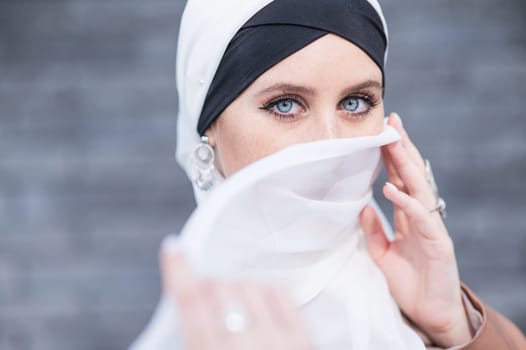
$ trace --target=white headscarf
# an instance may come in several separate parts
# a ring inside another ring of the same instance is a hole
[[[326,140],[290,146],[270,156],[255,162],[236,173],[210,193],[194,212],[181,233],[180,244],[196,274],[227,278],[249,278],[256,281],[281,285],[290,293],[303,314],[316,349],[423,350],[424,343],[403,321],[397,306],[390,295],[384,276],[369,256],[358,221],[359,213],[372,199],[372,186],[380,165],[380,147],[400,139],[395,130],[387,125],[380,135],[346,139]],[[136,343],[133,350],[159,350],[179,348],[180,340],[177,330],[177,312],[172,303],[164,299],[150,325]]]
[[[177,51],[176,79],[179,97],[178,112],[177,146],[176,157],[180,165],[188,172],[189,157],[195,147],[200,141],[200,136],[196,130],[198,122],[206,96],[222,57],[229,43],[243,24],[261,9],[273,0],[188,0],[181,21]],[[377,12],[382,22],[386,37],[388,37],[387,25],[378,0],[366,0]],[[194,187],[198,203],[202,192]],[[383,61],[387,60],[387,48]]]
[[[369,256],[358,221],[359,213],[372,199],[372,185],[376,178],[380,164],[380,147],[400,138],[388,125],[380,135],[348,139],[327,140],[291,146],[244,168],[215,188],[194,212],[181,233],[181,246],[197,273],[228,277],[248,276],[256,280],[280,284],[290,292],[307,322],[316,349],[363,349],[424,350],[424,343],[403,321],[397,306],[390,294],[384,277]],[[181,24],[177,60],[177,85],[179,93],[177,160],[188,171],[188,157],[200,140],[196,127],[207,92],[226,47],[239,28],[271,0],[188,0]],[[181,348],[181,340],[177,330],[177,311],[172,302],[163,298],[148,327],[132,346],[133,350],[171,350]],[[384,18],[377,0],[368,0],[378,13],[386,29]],[[195,188],[198,201],[200,191]]]

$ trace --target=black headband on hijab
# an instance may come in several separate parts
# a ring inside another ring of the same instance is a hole
[[[208,128],[237,96],[238,96],[263,73],[287,57],[328,33],[334,33],[350,41],[362,49],[379,66],[384,76],[384,58],[387,45],[387,40],[381,19],[376,11],[367,0],[275,0],[266,6],[245,23],[230,42],[223,56],[207,94],[197,127],[198,134],[203,135]]]

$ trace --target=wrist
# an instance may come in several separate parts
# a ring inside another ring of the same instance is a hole
[[[443,348],[448,348],[469,343],[473,338],[474,332],[464,307],[463,306],[461,311],[460,309],[458,315],[454,320],[445,325],[438,327],[432,327],[428,329],[424,329],[425,333],[427,334],[434,344]]]

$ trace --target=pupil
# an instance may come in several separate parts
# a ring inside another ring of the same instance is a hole
[[[349,98],[351,99],[347,99],[344,104],[345,109],[349,111],[355,111],[358,107],[359,104],[358,99],[354,98]]]
[[[284,113],[290,112],[290,111],[292,108],[292,102],[288,100],[287,101],[283,101],[279,102],[277,106],[279,111],[279,112]]]

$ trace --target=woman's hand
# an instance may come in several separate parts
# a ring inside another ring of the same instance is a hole
[[[246,281],[226,281],[215,279],[198,279],[192,272],[185,258],[178,248],[174,239],[169,238],[163,243],[160,259],[164,293],[176,303],[180,320],[185,349],[192,350],[222,349],[226,350],[241,349],[282,349],[303,350],[312,349],[307,335],[307,331],[297,309],[287,295],[277,288],[257,285]]]
[[[472,337],[471,330],[462,301],[460,284],[453,243],[438,211],[432,211],[438,204],[430,184],[426,180],[424,161],[404,130],[401,120],[396,114],[391,114],[387,122],[400,133],[402,140],[383,147],[382,154],[390,182],[383,187],[383,193],[394,205],[394,219],[395,241],[389,242],[385,237],[380,220],[375,210],[368,206],[361,212],[361,223],[371,256],[386,277],[391,293],[403,312],[418,328],[426,333],[438,346],[449,347],[469,342]]]

